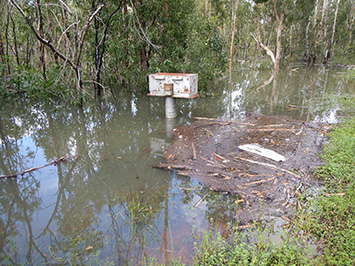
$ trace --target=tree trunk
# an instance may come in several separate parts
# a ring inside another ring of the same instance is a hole
[[[331,38],[330,38],[328,47],[325,52],[323,62],[323,64],[327,64],[328,60],[329,62],[331,50],[333,42],[334,42],[334,38],[336,25],[337,16],[339,7],[340,0],[338,0],[336,4],[336,9],[335,11],[333,25],[332,29]]]
[[[41,42],[39,42],[39,56],[41,68],[42,72],[43,80],[46,80],[46,73],[45,54],[45,48],[43,43]],[[39,22],[38,28],[39,34],[42,38],[44,38],[43,25],[42,13],[41,11],[40,0],[37,0],[37,6]]]
[[[100,45],[99,40],[99,21],[95,16],[94,20],[95,36],[95,52],[94,56],[95,66],[95,81],[96,81],[94,85],[96,92],[96,93],[99,97],[101,94],[102,86],[99,85],[100,83],[99,63],[100,59],[100,53],[99,49]],[[92,3],[92,9],[95,10],[95,0],[93,0]]]
[[[7,15],[5,31],[6,50],[6,57],[9,58],[9,33],[8,35],[9,27],[9,21],[10,7],[8,7],[7,11]],[[11,73],[10,60],[7,60],[8,75],[11,75]]]
[[[277,24],[277,30],[276,49],[276,53],[274,67],[274,71],[278,71],[280,67],[281,53],[282,46],[281,39],[282,34],[283,24],[284,13],[282,11],[280,15],[278,13],[276,4],[276,0],[272,0],[274,9],[273,10],[273,14],[276,20]]]
[[[281,40],[283,25],[283,18],[284,14],[282,12],[281,14],[278,21],[277,22],[277,27],[276,52],[274,68],[275,71],[278,71],[280,67],[281,53],[282,45]]]
[[[318,29],[315,35],[314,46],[314,48],[312,58],[312,63],[314,64],[316,61],[319,45],[323,46],[323,43],[326,33],[324,24],[325,16],[327,9],[328,4],[328,0],[323,0],[322,13],[321,18]],[[317,16],[316,12],[315,14],[315,18]],[[316,18],[315,20],[314,19],[316,25]],[[316,9],[317,11],[317,7],[316,5]]]
[[[232,66],[233,52],[234,40],[236,25],[236,19],[237,15],[236,15],[238,7],[239,1],[240,0],[236,0],[235,4],[235,8],[236,9],[232,10],[232,28],[231,43],[230,47],[229,62],[229,68],[230,72],[232,70]]]
[[[25,64],[28,68],[30,61],[30,55],[31,51],[29,43],[30,42],[29,37],[30,36],[27,36],[26,41],[26,55]]]
[[[291,57],[292,51],[293,35],[293,31],[294,25],[291,25],[290,29],[289,40],[289,45],[287,59],[289,63]]]
[[[18,66],[20,66],[20,64],[18,52],[17,44],[16,29],[14,21],[12,17],[10,15],[11,23],[12,21],[13,30],[13,34],[14,46],[14,50],[16,61]]]
[[[105,27],[103,34],[102,42],[100,44],[99,39],[99,22],[97,18],[96,17],[94,18],[95,32],[95,86],[96,94],[99,98],[100,97],[102,93],[103,87],[101,83],[101,75],[103,59],[105,53],[107,34],[110,24],[112,18],[121,8],[123,0],[121,0],[119,3],[118,7],[110,14],[105,24],[104,23]],[[93,12],[95,9],[95,1],[93,1]],[[125,4],[126,8],[128,7]],[[101,45],[101,50],[100,48]]]
[[[310,49],[309,34],[309,30],[311,22],[311,17],[309,17],[309,20],[306,28],[305,39],[306,37],[305,44],[305,61],[309,64],[311,61]]]
[[[2,38],[2,30],[0,27],[0,55],[4,70],[6,66],[5,56],[5,52]]]

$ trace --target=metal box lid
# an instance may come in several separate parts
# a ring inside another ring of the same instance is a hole
[[[193,98],[198,97],[197,85],[198,81],[198,74],[180,73],[157,73],[149,75],[149,91],[148,95],[151,96],[174,97],[177,98]]]

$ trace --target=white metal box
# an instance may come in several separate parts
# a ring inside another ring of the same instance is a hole
[[[157,73],[149,75],[149,96],[168,96],[178,98],[193,98],[198,97],[198,92],[197,88],[198,80],[198,74],[166,73]]]

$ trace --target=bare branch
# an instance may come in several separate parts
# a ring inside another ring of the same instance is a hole
[[[63,60],[67,63],[75,70],[76,70],[76,67],[72,61],[60,52],[47,40],[41,37],[40,35],[34,27],[31,21],[28,17],[16,2],[17,1],[11,0],[9,0],[16,8],[21,14],[25,19],[27,23],[35,35],[35,36],[40,42],[44,44],[51,49],[54,54],[56,54]]]
[[[57,45],[57,49],[59,47],[61,40],[64,34],[66,34],[66,32],[74,25],[79,23],[77,22],[75,22],[73,23],[66,28],[62,33],[59,39]]]
[[[66,10],[71,14],[69,15],[73,15],[73,14],[67,5],[61,0],[58,1],[66,8]]]
[[[105,4],[101,4],[91,15],[85,25],[82,31],[81,38],[80,46],[77,59],[77,65],[79,65],[81,58],[83,48],[84,40],[90,26],[91,22],[97,13],[101,10],[104,5]]]
[[[158,50],[158,49],[162,48],[162,46],[156,45],[152,43],[144,31],[139,20],[138,16],[137,16],[135,7],[132,1],[130,0],[130,2],[132,6],[132,8],[134,12],[135,17],[138,23],[140,31],[142,32],[144,38],[143,39],[139,33],[139,35],[142,39],[143,40],[145,41],[154,48]]]
[[[270,57],[273,63],[275,64],[275,57],[273,52],[265,45],[260,41],[262,40],[258,40],[251,32],[251,35],[254,39],[259,45],[262,49],[263,48]]]

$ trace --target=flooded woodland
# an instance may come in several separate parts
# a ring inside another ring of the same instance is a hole
[[[130,265],[145,264],[153,260],[161,263],[174,258],[189,264],[195,251],[194,242],[198,241],[203,231],[218,230],[227,238],[231,224],[249,224],[256,220],[268,221],[276,233],[281,230],[284,222],[283,213],[264,211],[253,217],[243,216],[243,221],[238,221],[238,215],[242,210],[238,193],[214,191],[196,179],[181,175],[175,170],[169,171],[150,167],[164,162],[164,153],[172,143],[174,131],[178,126],[188,126],[195,121],[194,117],[221,119],[231,121],[242,119],[248,114],[287,117],[294,121],[324,125],[337,123],[341,117],[346,99],[354,96],[355,81],[347,68],[306,67],[297,65],[281,70],[277,77],[270,80],[271,71],[245,68],[240,64],[232,74],[232,82],[227,75],[214,83],[214,95],[192,99],[177,99],[176,105],[177,115],[176,119],[165,119],[165,99],[132,93],[113,95],[100,103],[86,103],[83,108],[73,106],[29,103],[20,101],[0,105],[0,176],[9,175],[45,165],[65,156],[64,160],[13,178],[2,178],[0,189],[0,258],[2,264],[23,264],[27,265],[48,264],[65,264]],[[316,193],[310,185],[309,194]],[[229,148],[237,152],[238,146]],[[261,209],[268,206],[259,203]]]

